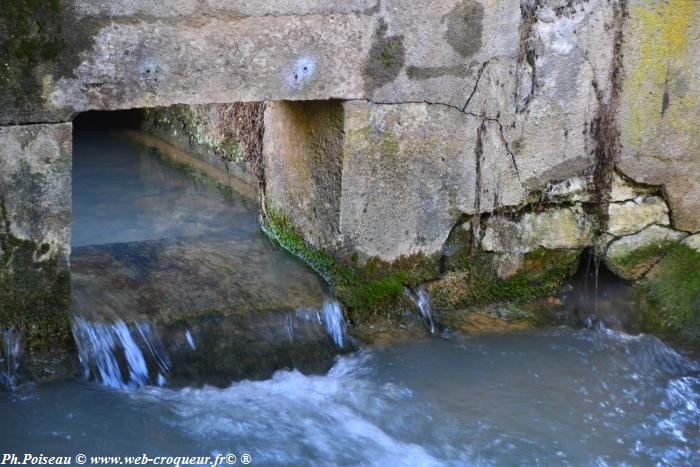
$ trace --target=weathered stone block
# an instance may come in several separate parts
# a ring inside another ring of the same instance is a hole
[[[673,225],[676,229],[695,232],[700,230],[700,137],[697,121],[700,110],[700,48],[697,43],[700,32],[700,2],[685,0],[630,0],[629,5],[629,16],[626,21],[623,52],[624,60],[624,81],[619,118],[622,151],[617,166],[631,178],[645,183],[664,186],[668,197]]]
[[[607,267],[618,276],[627,279],[638,279],[648,271],[670,247],[688,234],[675,231],[669,228],[656,225],[652,225],[634,234],[626,236],[613,242],[608,248],[605,254],[605,262]]]
[[[305,99],[363,98],[364,77],[361,71],[369,49],[374,20],[371,12],[364,14],[365,1],[335,5],[312,2],[304,4],[276,3],[280,11],[266,1],[236,2],[134,2],[130,0],[97,3],[76,0],[56,3],[56,10],[39,15],[50,19],[49,24],[35,24],[33,12],[19,8],[16,14],[0,15],[0,34],[7,32],[16,43],[4,57],[0,93],[0,123],[18,123],[30,121],[66,121],[78,112],[187,104],[259,101],[278,99],[300,100]],[[45,46],[30,57],[16,60],[13,54],[25,40]],[[1,25],[15,21],[18,14],[28,25],[16,30]]]
[[[0,327],[18,327],[22,329],[29,346],[35,348],[49,348],[69,335],[66,313],[69,301],[70,290],[68,262],[70,252],[71,172],[71,123],[0,127],[0,243],[3,254],[0,260]]]
[[[343,105],[338,101],[320,102],[310,101],[306,102],[269,102],[265,112],[265,130],[263,148],[266,183],[266,201],[270,207],[282,210],[285,214],[302,232],[306,241],[319,248],[337,248],[339,243],[339,219],[340,215],[343,130]]]
[[[507,279],[513,276],[522,269],[524,261],[524,255],[519,253],[502,253],[494,256],[493,265],[494,271],[499,279]]]
[[[682,241],[682,243],[690,248],[691,248],[700,253],[700,234],[695,234],[689,236]]]
[[[538,189],[547,182],[567,179],[581,173],[597,163],[593,150],[597,144],[590,125],[597,117],[601,104],[609,100],[615,31],[617,27],[614,11],[616,3],[605,0],[592,0],[585,2],[571,2],[568,6],[555,2],[522,2],[522,13],[519,55],[514,75],[516,81],[515,102],[510,105],[515,127],[510,134],[524,185],[531,190]],[[595,93],[600,92],[600,103]]]
[[[637,185],[633,185],[616,173],[614,172],[610,188],[609,201],[612,202],[620,202],[632,200],[641,196],[646,196],[652,194],[650,189],[645,187],[641,187]]]
[[[638,232],[648,226],[653,224],[664,225],[670,225],[668,208],[665,202],[662,198],[655,196],[642,197],[629,201],[618,203],[611,203],[608,207],[608,220],[607,229],[609,233],[618,236],[629,235]]]
[[[559,249],[578,249],[591,245],[595,232],[596,225],[595,218],[578,206],[548,209],[541,212],[527,212],[515,219],[504,215],[496,215],[489,218],[485,221],[485,230],[481,245],[484,250],[503,253],[514,252],[524,253],[536,250],[541,247],[552,250]]]
[[[477,0],[444,0],[431,2],[429,9],[417,8],[414,0],[386,0],[381,2],[371,40],[375,53],[369,53],[367,62],[372,65],[363,69],[366,75],[385,64],[391,65],[396,61],[404,65],[395,71],[382,76],[366,89],[366,97],[375,102],[429,102],[446,104],[462,109],[469,100],[468,111],[495,117],[511,104],[515,80],[512,72],[517,58],[519,42],[520,0],[503,0],[496,2]],[[380,21],[384,21],[386,28],[380,31]]]
[[[487,211],[499,206],[521,204],[526,197],[511,156],[501,137],[500,126],[446,106],[425,104],[382,105],[363,102],[347,102],[345,106],[345,134],[340,223],[340,231],[344,242],[349,248],[365,256],[377,256],[387,260],[416,253],[432,254],[440,251],[450,232],[461,216]]]
[[[594,182],[592,173],[588,173],[583,175],[572,177],[562,181],[555,181],[547,184],[543,192],[543,197],[542,201],[565,204],[592,202],[594,201]]]

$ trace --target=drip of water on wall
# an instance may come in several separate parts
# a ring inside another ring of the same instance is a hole
[[[321,309],[322,310],[303,308],[296,309],[296,317],[308,321],[317,322],[324,327],[326,331],[339,349],[344,349],[347,343],[346,326],[341,306],[336,298],[325,297]],[[285,318],[285,324],[290,341],[294,340],[295,332],[293,319],[290,316]]]
[[[21,332],[13,328],[3,329],[1,336],[0,344],[2,344],[0,348],[0,384],[11,389],[17,385],[17,373],[19,368],[22,345],[21,341],[22,339]]]
[[[196,350],[196,345],[193,338],[191,331],[188,329],[186,329],[185,334],[186,339],[189,346],[192,350]]]
[[[143,386],[152,382],[162,385],[166,382],[166,375],[170,366],[170,361],[157,334],[150,323],[136,323],[132,328],[121,320],[114,322],[91,322],[81,317],[74,317],[73,331],[78,348],[80,360],[84,370],[85,378],[93,378],[107,386],[124,389]],[[148,361],[153,361],[153,370],[149,370]]]
[[[293,316],[289,313],[285,313],[284,317],[284,321],[285,327],[289,341],[290,343],[294,341],[295,334]]]
[[[335,299],[326,298],[323,303],[322,310],[322,315],[326,330],[333,339],[337,347],[341,349],[345,346],[345,322],[340,303]]]
[[[425,287],[422,285],[416,289],[415,293],[408,289],[405,290],[405,294],[411,299],[418,309],[432,335],[436,333],[436,326],[432,314],[432,303],[430,295]]]

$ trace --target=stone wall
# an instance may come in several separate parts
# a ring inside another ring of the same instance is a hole
[[[71,195],[71,159],[72,125],[68,124],[43,124],[7,127],[0,127],[0,239],[0,327],[22,327],[28,346],[34,348],[51,349],[54,344],[64,340],[70,333],[66,313],[70,295],[70,282],[68,268],[70,249]]]
[[[260,101],[270,102],[265,115],[264,181],[267,203],[296,226],[309,247],[327,249],[340,259],[362,264],[391,263],[417,256],[443,263],[457,233],[466,231],[471,254],[481,251],[502,277],[517,275],[519,265],[538,264],[541,249],[563,254],[591,246],[623,277],[641,277],[652,267],[650,258],[630,260],[630,253],[642,249],[657,259],[664,248],[700,231],[700,136],[696,122],[700,109],[700,3],[687,0],[440,0],[418,9],[414,0],[353,0],[346,2],[236,0],[154,2],[68,0],[64,2],[14,2],[0,14],[0,32],[5,39],[0,50],[0,116],[3,170],[13,158],[29,159],[44,149],[14,144],[15,135],[39,122],[66,122],[85,110]],[[33,209],[30,195],[7,207],[5,218],[16,219]],[[57,259],[68,243],[62,226],[56,227],[48,248]],[[29,191],[40,194],[55,189],[64,197],[68,192],[54,181],[41,180]],[[28,238],[40,246],[45,242],[40,228]],[[55,210],[51,206],[40,213],[49,222]],[[65,138],[47,133],[57,147]],[[12,191],[7,184],[0,193],[7,198]]]
[[[700,231],[700,127],[697,123],[700,109],[700,3],[686,0],[650,1],[631,1],[625,31],[624,44],[624,82],[619,118],[622,148],[617,165],[623,172],[637,181],[663,186],[671,209],[671,219],[675,228],[690,232]]]
[[[342,159],[343,106],[339,101],[312,101],[307,102],[275,102],[268,105],[265,114],[265,134],[263,144],[263,158],[265,169],[265,197],[270,206],[284,209],[285,214],[304,232],[305,238],[312,244],[321,248],[338,249],[339,219],[341,196],[340,190]]]
[[[648,35],[665,29],[685,46],[694,39],[692,22],[683,22],[676,12],[654,24],[653,16],[662,17],[665,2],[611,2],[595,0],[587,2],[523,2],[521,10],[501,2],[498,7],[482,8],[474,1],[461,2],[442,16],[442,29],[428,19],[421,25],[409,8],[395,10],[391,2],[381,9],[387,13],[373,36],[375,45],[404,55],[393,72],[391,82],[369,86],[371,101],[348,101],[343,104],[344,133],[339,222],[336,243],[367,258],[375,256],[388,260],[420,252],[430,255],[440,251],[451,229],[460,218],[505,207],[518,209],[558,182],[593,174],[591,203],[610,192],[610,174],[615,170],[632,181],[657,187],[657,194],[670,204],[670,220],[675,230],[698,231],[699,209],[692,209],[700,182],[696,129],[690,128],[694,102],[687,89],[695,89],[692,49],[674,52],[685,74],[679,78],[687,96],[674,104],[689,117],[677,116],[674,128],[650,115],[648,132],[667,132],[680,143],[667,142],[663,146],[669,155],[643,155],[651,151],[650,145],[629,144],[630,81],[634,68],[644,67],[650,60],[639,56],[640,21],[645,18]],[[469,22],[478,17],[485,28],[500,8],[499,34],[461,33],[457,48],[452,47],[453,14],[461,14]],[[429,35],[442,30],[442,39],[431,42],[431,54],[420,55],[420,44],[402,33],[409,24]],[[416,57],[428,62],[443,60],[442,66],[418,67]],[[445,63],[472,64],[462,75]],[[684,13],[696,14],[691,2],[683,2]],[[657,89],[660,108],[663,104],[663,89]],[[471,76],[471,83],[459,82],[461,76]],[[386,56],[387,66],[393,64],[393,56]],[[279,208],[285,208],[284,199],[279,199]]]
[[[202,105],[177,105],[144,109],[142,128],[147,131],[167,141],[197,157],[205,163],[219,170],[223,175],[233,177],[252,186],[257,186],[256,174],[245,158],[249,149],[241,144],[239,132],[243,130],[236,125],[237,104],[204,104]]]

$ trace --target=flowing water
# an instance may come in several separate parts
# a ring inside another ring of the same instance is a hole
[[[351,350],[345,339],[343,313],[320,279],[301,263],[270,242],[261,232],[255,202],[177,164],[165,155],[183,157],[174,149],[133,131],[88,131],[75,134],[73,193],[74,210],[71,264],[73,329],[85,377],[115,388],[133,388],[148,385],[229,384],[234,378],[271,376],[278,368],[299,368],[307,372],[326,372],[338,351]],[[141,145],[143,141],[155,143],[156,147]]]
[[[338,355],[354,348],[339,304],[308,269],[260,236],[254,206],[192,181],[179,170],[123,139],[96,133],[76,140],[74,250],[72,261],[74,284],[74,329],[83,373],[72,380],[39,385],[21,384],[12,392],[0,392],[0,453],[77,456],[206,456],[250,454],[253,465],[696,465],[700,464],[700,362],[681,355],[652,336],[633,336],[598,325],[593,329],[553,328],[487,336],[467,336],[443,331],[442,337],[414,337]],[[2,378],[15,387],[20,336],[7,331],[2,336]],[[436,333],[428,292],[422,288],[408,292],[429,331]],[[239,310],[182,318],[181,313],[211,306]],[[570,300],[587,302],[573,293]]]
[[[413,292],[407,288],[404,293],[413,301],[424,320],[425,323],[431,334],[435,334],[437,330],[432,313],[432,301],[429,293],[423,285],[421,285]]]
[[[2,447],[58,454],[207,456],[218,453],[251,454],[255,465],[620,465],[696,465],[700,455],[700,365],[682,357],[651,336],[633,337],[612,331],[596,331],[562,328],[472,339],[456,336],[414,340],[339,357],[332,369],[325,375],[304,375],[296,371],[280,371],[267,380],[235,382],[224,388],[211,387],[171,389],[148,386],[126,392],[79,381],[43,386],[29,393],[0,396]]]
[[[4,386],[12,388],[16,386],[17,382],[17,372],[19,368],[22,346],[22,334],[15,329],[11,328],[0,331],[0,387]]]

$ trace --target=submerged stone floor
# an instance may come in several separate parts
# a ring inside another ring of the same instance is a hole
[[[75,249],[72,256],[72,310],[74,314],[97,318],[117,317],[127,321],[143,319],[158,321],[170,321],[211,312],[219,312],[226,315],[242,314],[270,310],[294,310],[300,308],[321,308],[325,288],[317,276],[297,260],[281,252],[261,235],[251,239],[187,238],[80,247]]]

